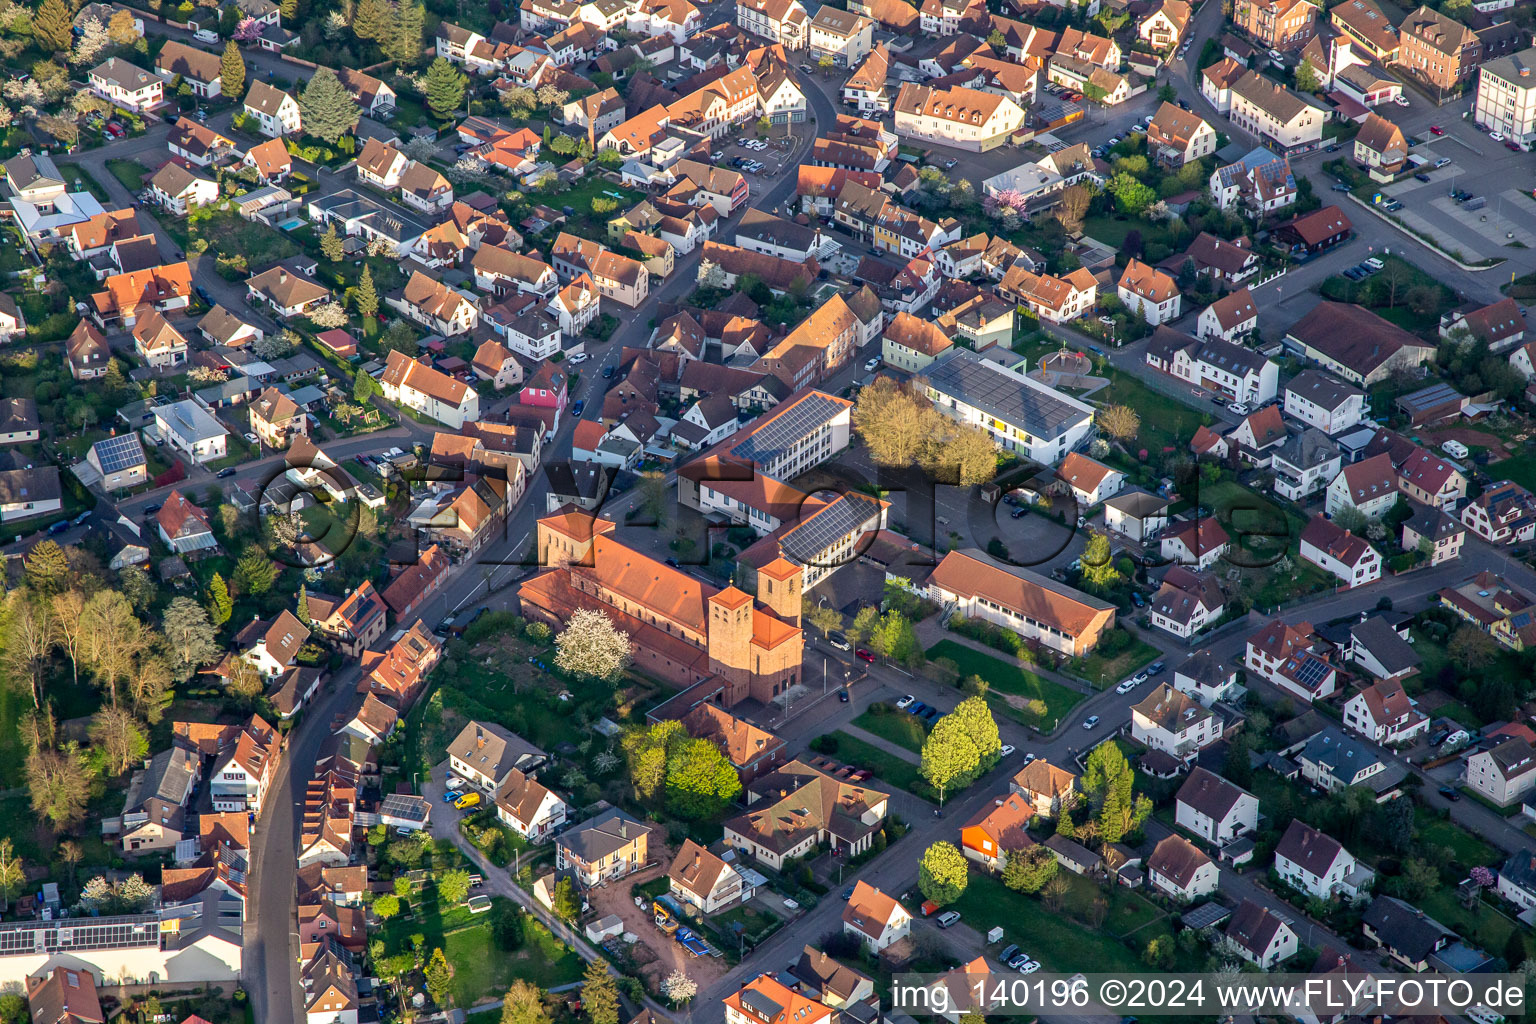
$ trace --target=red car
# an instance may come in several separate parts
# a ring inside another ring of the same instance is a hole
[[[875,657],[868,649],[860,648],[855,651],[857,657],[865,662],[872,663],[875,661]]]
[[[1433,125],[1428,129],[1431,134],[1436,136],[1440,136],[1444,135],[1444,130],[1441,126]]]
[[[1523,151],[1519,143],[1518,143],[1513,140],[1507,140],[1505,143],[1506,148],[1518,152]]]

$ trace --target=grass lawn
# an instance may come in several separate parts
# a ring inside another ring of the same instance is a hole
[[[1055,682],[1043,678],[1017,665],[1011,664],[946,638],[927,650],[929,660],[943,657],[952,660],[959,668],[962,678],[975,674],[987,681],[993,693],[1045,701],[1047,711],[1038,724],[1043,725],[1068,713],[1085,696]]]
[[[894,785],[924,799],[934,799],[937,795],[922,777],[917,764],[900,758],[842,731],[831,733],[837,740],[838,748],[834,757],[854,766],[871,770],[880,782]]]
[[[876,713],[873,709],[867,710],[854,719],[853,724],[866,731],[919,754],[928,731],[918,717],[893,708],[885,713]]]
[[[1384,257],[1386,268],[1362,282],[1353,282],[1341,275],[1336,275],[1325,280],[1319,289],[1323,297],[1331,300],[1358,303],[1385,319],[1409,331],[1423,331],[1437,326],[1441,314],[1457,304],[1454,292],[1415,264],[1395,256]],[[1410,292],[1430,307],[1421,313],[1411,309],[1408,297]]]
[[[1458,863],[1469,870],[1473,867],[1490,864],[1502,859],[1499,853],[1490,845],[1446,819],[1440,817],[1425,807],[1417,807],[1415,817],[1415,823],[1418,830],[1417,843],[1429,847],[1445,847],[1451,849]]]
[[[109,170],[120,183],[131,192],[139,192],[143,187],[146,172],[144,167],[135,161],[119,159],[109,159],[106,164]]]
[[[1072,884],[1059,912],[1050,912],[1039,898],[1014,892],[992,877],[973,873],[961,898],[952,906],[971,927],[982,933],[999,924],[1005,928],[1004,942],[1016,941],[1049,972],[1140,972],[1146,970],[1139,953],[1120,942],[1111,932],[1124,933],[1154,920],[1162,913],[1147,900],[1123,890],[1104,891],[1090,881],[1062,872]],[[1076,906],[1086,912],[1095,897],[1102,894],[1111,902],[1104,924],[1097,930],[1074,918]],[[1151,938],[1166,931],[1155,926],[1138,931],[1133,941],[1139,951]]]
[[[1494,956],[1501,955],[1512,932],[1518,927],[1517,923],[1491,906],[1480,901],[1469,910],[1464,907],[1453,887],[1442,886],[1416,902],[1419,908],[1443,925],[1457,932],[1469,944],[1480,948]]]
[[[1136,443],[1150,451],[1181,447],[1191,439],[1198,427],[1209,422],[1210,416],[1202,410],[1153,390],[1137,378],[1113,369],[1109,374],[1112,382],[1108,388],[1093,395],[1093,403],[1101,407],[1114,404],[1125,404],[1140,413],[1141,424]]]
[[[512,981],[523,978],[545,989],[579,980],[584,970],[578,955],[553,936],[543,924],[531,916],[523,915],[524,940],[520,949],[502,951],[493,940],[490,924],[491,914],[474,915],[461,905],[443,910],[430,898],[413,908],[414,916],[391,919],[383,928],[383,938],[390,953],[409,951],[412,933],[425,936],[424,950],[429,957],[432,950],[440,947],[455,970],[452,989],[455,1004],[462,1009],[505,993]],[[511,903],[503,897],[492,898],[497,905]]]
[[[1160,651],[1138,638],[1133,638],[1133,644],[1112,657],[1096,653],[1082,659],[1075,659],[1067,663],[1066,670],[1102,689],[1116,684],[1156,658]]]

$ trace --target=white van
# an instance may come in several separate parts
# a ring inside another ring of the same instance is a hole
[[[946,929],[961,921],[961,915],[955,911],[947,911],[936,917],[936,923],[940,929]]]
[[[1442,442],[1441,447],[1444,452],[1454,458],[1463,459],[1469,455],[1469,449],[1461,442],[1452,439]]]

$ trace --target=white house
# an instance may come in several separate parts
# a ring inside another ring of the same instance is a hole
[[[566,822],[568,809],[564,801],[537,781],[515,767],[507,770],[493,796],[497,819],[530,842],[539,843],[547,839]]]
[[[1353,896],[1363,890],[1372,875],[1369,869],[1361,869],[1356,860],[1343,846],[1331,837],[1293,817],[1275,851],[1275,868],[1283,882],[1311,896],[1327,900],[1338,894]]]
[[[1382,567],[1381,555],[1366,539],[1342,528],[1320,515],[1315,515],[1303,530],[1300,539],[1299,553],[1302,558],[1322,568],[1337,577],[1344,587],[1354,587],[1380,580]]]
[[[1250,291],[1246,286],[1218,299],[1201,311],[1197,319],[1196,333],[1199,337],[1207,339],[1216,338],[1229,342],[1235,342],[1249,334],[1257,328],[1258,322],[1257,308]]]
[[[1167,512],[1170,504],[1168,500],[1137,488],[1122,490],[1104,501],[1104,525],[1108,532],[1118,534],[1136,542],[1148,541],[1166,527],[1168,520]]]
[[[1271,454],[1271,467],[1274,473],[1273,486],[1276,493],[1290,501],[1303,503],[1315,493],[1324,490],[1342,468],[1342,455],[1332,441],[1317,428],[1308,426],[1301,434],[1293,434]]]
[[[1201,850],[1182,836],[1170,834],[1159,842],[1146,862],[1147,880],[1152,887],[1177,900],[1187,901],[1216,892],[1219,881],[1219,870],[1214,862]]]
[[[1236,674],[1237,670],[1208,649],[1202,649],[1193,653],[1174,670],[1173,686],[1181,692],[1189,694],[1206,706],[1231,698],[1238,689]]]
[[[465,423],[479,420],[479,394],[461,381],[413,359],[398,351],[392,351],[379,381],[387,399],[416,410],[455,429],[461,429]]]
[[[227,453],[228,431],[198,403],[190,398],[157,407],[153,410],[156,432],[173,447],[185,453],[196,463],[205,463],[224,458]]]
[[[689,838],[682,845],[668,873],[671,894],[679,900],[698,908],[707,915],[715,913],[739,901],[749,900],[755,892],[737,869]]]
[[[1502,897],[1526,911],[1536,907],[1536,854],[1528,850],[1519,850],[1512,854],[1500,868],[1498,874],[1497,891]]]
[[[1328,485],[1325,501],[1325,512],[1330,518],[1343,509],[1354,508],[1368,519],[1379,519],[1392,509],[1399,499],[1398,475],[1389,452],[1384,452],[1345,466]]]
[[[1176,565],[1168,569],[1158,590],[1149,601],[1148,610],[1151,624],[1184,639],[1190,638],[1220,617],[1225,607],[1224,597],[1214,576]]]
[[[1214,516],[1207,516],[1198,520],[1190,520],[1168,527],[1160,541],[1160,553],[1163,558],[1198,571],[1209,569],[1229,550],[1230,538]]]
[[[311,635],[311,631],[292,613],[284,609],[269,623],[256,618],[239,632],[235,640],[241,649],[241,656],[267,680],[274,679],[296,666],[299,653]]]
[[[1261,353],[1234,343],[1227,337],[1204,337],[1198,340],[1167,327],[1155,332],[1146,349],[1144,357],[1148,364],[1194,386],[1217,392],[1229,400],[1257,406],[1277,397],[1279,366]]]
[[[1120,301],[1132,315],[1139,316],[1149,324],[1156,326],[1179,318],[1181,312],[1181,293],[1173,278],[1168,274],[1132,257],[1122,273],[1117,285],[1117,294]]]
[[[260,131],[270,137],[280,137],[287,134],[294,134],[302,131],[302,116],[297,102],[293,95],[258,79],[252,82],[244,99],[244,112],[246,116],[254,119]]]
[[[1512,737],[1488,749],[1474,753],[1467,758],[1466,781],[1471,789],[1499,806],[1511,806],[1536,788],[1536,753],[1525,739]]]
[[[1407,742],[1429,729],[1429,717],[1417,709],[1400,681],[1383,679],[1361,690],[1346,702],[1344,710],[1344,726],[1375,742],[1390,745]]]
[[[488,794],[497,792],[513,770],[527,773],[543,762],[545,754],[527,741],[494,723],[469,721],[447,748],[449,768],[455,775]]]
[[[142,113],[153,109],[163,102],[163,80],[157,76],[117,57],[112,57],[92,69],[88,75],[88,82],[92,92],[117,106],[136,113]]]
[[[217,200],[219,189],[217,182],[194,172],[174,161],[168,161],[148,181],[154,200],[168,212],[180,216],[185,216],[192,207],[209,203]]]
[[[1286,384],[1283,397],[1283,410],[1286,415],[1299,420],[1331,436],[1335,436],[1365,420],[1365,392],[1357,387],[1334,378],[1315,368],[1308,368],[1299,373]]]
[[[1180,759],[1187,759],[1205,747],[1219,740],[1222,734],[1222,721],[1206,707],[1165,682],[1161,684],[1144,700],[1132,708],[1132,738],[1154,750],[1158,750]]]
[[[858,881],[843,913],[843,931],[859,939],[872,953],[878,953],[909,934],[912,919],[910,914],[892,897],[863,881]]]
[[[1196,766],[1179,790],[1176,799],[1176,824],[1218,847],[1257,828],[1259,803],[1256,797],[1204,768]]]
[[[1065,482],[1081,507],[1090,507],[1119,492],[1126,480],[1125,474],[1093,459],[1076,452],[1071,452],[1062,461],[1057,471],[1057,476]]]
[[[1305,621],[1291,625],[1276,619],[1247,639],[1243,666],[1282,689],[1308,702],[1330,696],[1337,690],[1338,670],[1314,652],[1313,626]]]
[[[1272,968],[1294,955],[1298,949],[1297,935],[1280,917],[1257,903],[1245,899],[1228,922],[1224,934],[1225,943],[1233,952],[1264,970]]]

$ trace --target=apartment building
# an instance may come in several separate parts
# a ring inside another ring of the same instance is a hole
[[[1499,131],[1529,150],[1536,144],[1536,47],[1492,60],[1482,65],[1479,71],[1473,117],[1476,124],[1485,129]]]
[[[1003,95],[958,86],[942,88],[905,82],[897,95],[893,108],[895,128],[898,135],[927,141],[974,152],[984,152],[1002,145],[1024,122],[1024,110],[1013,100]]]
[[[479,400],[477,392],[460,381],[397,351],[392,351],[380,380],[386,398],[416,410],[456,429],[479,418]]]

